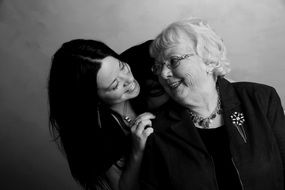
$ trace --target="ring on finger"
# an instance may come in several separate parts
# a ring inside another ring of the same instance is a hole
[[[136,122],[136,125],[139,126],[142,122],[142,120],[138,120],[140,121]]]

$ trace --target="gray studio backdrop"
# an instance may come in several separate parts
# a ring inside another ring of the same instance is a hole
[[[89,38],[102,40],[112,47],[119,53],[131,46],[149,39],[155,37],[161,29],[171,22],[184,17],[195,16],[207,19],[210,23],[223,38],[228,49],[228,54],[232,64],[232,72],[229,77],[236,81],[251,81],[264,83],[274,86],[280,94],[284,107],[285,99],[285,81],[284,77],[285,67],[285,53],[284,49],[285,39],[285,0],[152,0],[102,0],[0,0],[0,155],[0,189],[6,190],[17,189],[75,190],[80,188],[72,179],[66,161],[51,140],[48,129],[47,84],[47,78],[50,66],[50,57],[63,42],[76,38]]]

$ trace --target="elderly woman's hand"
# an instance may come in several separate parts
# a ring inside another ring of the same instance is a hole
[[[140,115],[134,120],[132,125],[131,128],[132,146],[133,155],[138,156],[142,154],[145,147],[145,144],[148,137],[151,133],[153,133],[152,123],[151,119],[153,119],[156,117],[151,113],[147,112]]]

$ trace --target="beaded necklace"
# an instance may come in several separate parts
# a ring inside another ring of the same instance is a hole
[[[210,115],[211,116],[206,117],[206,118],[201,116],[198,114],[189,110],[188,111],[192,120],[194,124],[196,124],[200,126],[204,129],[208,129],[213,121],[216,117],[216,116],[221,114],[222,113],[220,97],[218,95],[218,100],[217,105],[215,109]]]

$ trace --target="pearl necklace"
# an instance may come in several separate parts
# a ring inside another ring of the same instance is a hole
[[[218,96],[218,101],[217,105],[215,109],[210,115],[211,116],[206,117],[206,118],[201,116],[196,113],[193,112],[189,110],[188,111],[192,120],[194,124],[196,124],[200,126],[204,129],[209,129],[210,126],[213,121],[216,117],[216,116],[221,114],[222,112],[220,99]]]

